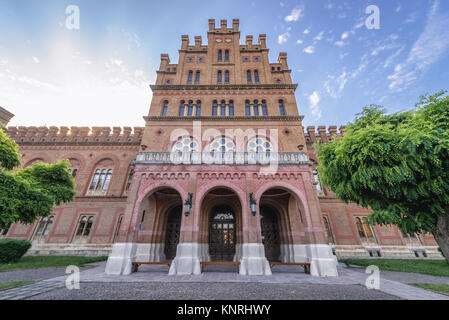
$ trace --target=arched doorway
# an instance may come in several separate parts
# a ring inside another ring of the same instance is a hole
[[[232,261],[235,254],[236,236],[236,220],[234,211],[228,205],[221,205],[215,207],[211,210],[209,222],[209,252],[212,261]]]
[[[166,230],[165,249],[166,260],[173,260],[176,255],[177,246],[179,242],[181,222],[182,216],[182,206],[177,206],[170,211],[167,218]]]
[[[281,250],[280,247],[280,239],[278,219],[275,210],[270,207],[266,206],[261,206],[260,209],[261,223],[262,241],[264,245],[265,253],[267,260],[272,261],[280,261]]]

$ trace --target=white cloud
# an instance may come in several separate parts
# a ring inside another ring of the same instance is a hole
[[[347,38],[348,38],[349,34],[348,32],[344,32],[341,36],[341,39],[344,40]]]
[[[401,8],[401,4],[399,4],[396,9],[395,11],[398,12],[400,11],[402,7]]]
[[[312,54],[314,53],[314,46],[309,46],[307,47],[303,50],[305,53]]]
[[[324,31],[321,31],[314,39],[315,41],[319,41],[323,39],[324,33]]]
[[[294,8],[291,12],[290,15],[287,16],[283,19],[287,22],[291,22],[296,21],[300,20],[298,19],[304,16],[303,10],[304,12],[304,7],[302,6]]]
[[[309,102],[309,106],[311,110],[312,115],[316,121],[317,120],[320,119],[322,115],[322,111],[320,106],[318,105],[320,101],[320,97],[317,91],[314,91],[308,98]]]
[[[346,44],[342,41],[336,41],[334,44],[340,47],[344,46]]]
[[[32,55],[32,60],[36,63],[40,63],[40,61],[37,57],[33,56]]]
[[[446,31],[449,30],[449,17],[448,13],[442,14],[438,12],[439,5],[439,1],[435,1],[428,14],[425,28],[413,45],[409,52],[407,59],[401,63],[395,66],[394,73],[387,77],[391,82],[388,88],[396,92],[400,92],[406,89],[417,80],[420,75],[428,70],[430,66],[439,60],[449,49],[449,33]]]
[[[309,34],[310,33],[310,29],[308,28],[306,29],[305,29],[303,33],[305,34]]]
[[[281,2],[280,1],[280,5],[281,7],[285,7],[285,3]]]
[[[278,36],[278,44],[282,44],[288,42],[286,41],[290,38],[290,34],[289,31],[286,32]]]
[[[302,44],[303,42],[303,40],[300,40],[300,39],[295,42],[298,44]]]

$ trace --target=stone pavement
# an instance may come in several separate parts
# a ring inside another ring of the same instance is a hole
[[[195,283],[239,283],[282,284],[323,285],[323,291],[326,285],[357,286],[364,286],[369,274],[365,274],[363,270],[346,268],[345,264],[338,264],[339,277],[313,277],[304,273],[301,268],[289,266],[274,266],[272,276],[240,276],[232,266],[209,266],[204,269],[202,275],[169,276],[167,266],[143,265],[139,268],[139,272],[126,276],[109,276],[104,273],[105,261],[95,267],[81,272],[80,279],[81,283],[100,284],[110,284],[118,287],[122,283],[124,287],[134,283],[137,287],[137,283],[175,283],[180,284]],[[378,291],[404,299],[429,300],[449,300],[449,296],[439,294],[395,281],[390,272],[387,277],[383,277],[383,271],[380,271],[380,287]],[[33,297],[40,286],[44,292],[51,290],[53,284],[56,288],[65,286],[66,276],[60,276],[31,285],[7,290],[0,292],[0,300],[9,293],[18,292],[17,297],[24,298],[28,289]],[[408,281],[412,283],[421,281]],[[366,292],[368,289],[363,288]]]
[[[65,287],[65,282],[42,281],[35,283],[21,286],[5,290],[0,290],[0,300],[20,300],[24,299],[56,289]]]

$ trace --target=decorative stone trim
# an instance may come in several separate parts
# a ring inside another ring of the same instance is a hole
[[[150,121],[168,121],[191,120],[202,120],[225,121],[231,121],[242,120],[249,121],[247,120],[256,121],[265,121],[263,122],[272,121],[302,121],[305,116],[145,116],[143,120]]]
[[[291,89],[296,90],[299,84],[238,84],[204,85],[199,85],[191,84],[189,85],[150,85],[150,87],[153,91],[162,90],[249,90],[272,89]]]

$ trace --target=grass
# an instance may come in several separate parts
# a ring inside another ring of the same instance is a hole
[[[71,256],[23,256],[18,262],[6,264],[0,264],[0,271],[6,271],[20,269],[35,269],[39,268],[60,267],[66,267],[70,265],[73,265],[81,267],[87,264],[95,262],[103,261],[107,260],[107,256],[95,257]]]
[[[35,282],[33,281],[15,281],[11,282],[0,282],[0,290],[2,290],[15,287],[30,284]]]
[[[374,265],[378,266],[380,270],[406,272],[424,274],[438,276],[444,276],[449,277],[449,266],[446,260],[406,259],[364,259],[350,258],[348,259],[341,259],[340,262],[347,263],[351,265],[355,265],[363,267],[366,267],[370,265]]]
[[[422,288],[428,290],[434,291],[439,293],[448,294],[449,296],[449,285],[447,284],[440,284],[422,283],[411,283],[411,285]]]

